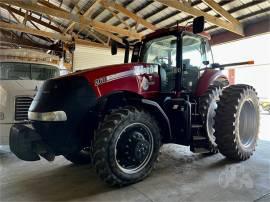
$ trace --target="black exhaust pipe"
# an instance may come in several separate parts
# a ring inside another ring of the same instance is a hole
[[[128,40],[124,39],[123,38],[123,42],[125,45],[125,50],[124,63],[128,63],[129,61],[129,56],[130,46]]]

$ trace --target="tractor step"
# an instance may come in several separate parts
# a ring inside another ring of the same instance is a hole
[[[193,152],[196,153],[209,153],[209,150],[208,150],[204,148],[194,148]]]
[[[198,135],[196,135],[192,137],[193,140],[191,148],[190,148],[192,152],[197,153],[209,153],[208,146],[208,141],[206,137]]]
[[[202,128],[203,126],[204,125],[198,124],[192,124],[192,128]]]
[[[196,141],[207,140],[207,138],[202,136],[193,136],[193,140]]]

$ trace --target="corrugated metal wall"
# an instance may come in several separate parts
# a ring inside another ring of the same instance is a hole
[[[111,51],[110,48],[104,48],[92,47],[80,45],[76,45],[76,48],[74,54],[73,62],[73,67],[74,71],[79,70],[91,68],[101,66],[115,64],[123,63],[124,59],[124,50],[122,49],[118,49],[118,51],[117,55],[111,55]]]

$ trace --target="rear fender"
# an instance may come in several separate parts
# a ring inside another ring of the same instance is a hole
[[[202,75],[199,80],[198,83],[195,93],[196,96],[199,97],[203,95],[207,90],[209,86],[215,83],[215,81],[220,80],[224,81],[228,81],[228,78],[221,72],[223,71],[215,70],[206,70]]]

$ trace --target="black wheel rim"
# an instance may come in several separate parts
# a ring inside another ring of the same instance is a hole
[[[115,160],[120,170],[128,174],[133,174],[138,172],[142,170],[147,165],[151,158],[153,151],[153,138],[151,130],[143,123],[132,123],[123,129],[119,135],[116,142],[115,153]]]

